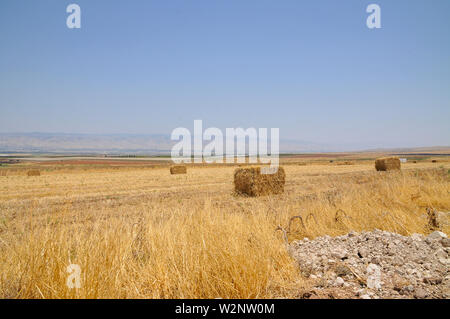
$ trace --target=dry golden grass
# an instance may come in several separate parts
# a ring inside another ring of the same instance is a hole
[[[0,176],[0,298],[248,298],[297,297],[301,289],[307,284],[287,252],[282,232],[275,230],[279,226],[286,229],[291,216],[302,216],[292,223],[288,237],[289,242],[306,236],[312,238],[323,234],[340,235],[352,230],[358,231],[378,228],[405,234],[428,233],[426,207],[450,211],[450,166],[447,162],[439,169],[432,163],[404,164],[401,172],[375,172],[373,162],[353,165],[285,165],[286,181],[284,194],[254,198],[233,196],[233,167],[191,167],[185,175],[167,175],[167,167],[150,169],[140,168],[62,171],[49,171],[38,178],[28,178],[23,174]],[[82,288],[70,290],[66,285],[68,264],[78,264],[81,268]]]

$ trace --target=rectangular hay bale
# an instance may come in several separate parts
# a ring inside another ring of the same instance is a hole
[[[397,157],[382,157],[384,158],[380,158],[376,159],[375,163],[375,167],[377,171],[381,171],[400,170],[401,168],[401,163],[399,158]]]
[[[187,173],[187,169],[186,166],[182,165],[175,165],[170,167],[170,173],[173,174],[185,174]]]
[[[340,166],[345,165],[354,165],[354,162],[350,161],[341,161],[343,162],[339,162],[336,164]]]
[[[27,176],[39,176],[41,175],[39,170],[31,170],[27,172]]]
[[[239,168],[235,170],[234,177],[234,185],[236,193],[243,194],[250,196],[259,196],[273,194],[280,194],[284,192],[285,178],[285,172],[282,167],[278,167],[278,171],[273,174],[261,174],[261,167],[252,167],[248,168]]]

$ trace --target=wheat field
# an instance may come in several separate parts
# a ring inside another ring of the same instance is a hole
[[[426,208],[450,212],[450,163],[437,163],[404,164],[401,172],[376,172],[370,160],[349,165],[285,162],[286,182],[284,194],[251,198],[235,195],[233,189],[233,173],[236,166],[210,166],[189,167],[186,175],[170,175],[169,166],[104,168],[88,167],[52,169],[41,167],[41,176],[26,176],[26,170],[8,171],[0,176],[0,298],[297,298],[308,283],[287,251],[286,243],[300,238],[344,234],[351,230],[360,231],[376,228],[406,234],[431,232],[427,219]],[[81,270],[81,288],[70,289],[66,284],[69,264],[78,264]],[[294,220],[288,228],[292,216],[302,216]],[[448,234],[450,229],[441,229]]]

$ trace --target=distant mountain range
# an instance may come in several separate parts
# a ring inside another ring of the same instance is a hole
[[[157,154],[169,152],[174,142],[170,140],[170,136],[160,135],[130,135],[122,134],[118,135],[76,134],[54,133],[0,133],[0,152],[9,152],[54,153],[130,153]]]
[[[132,134],[77,134],[55,133],[0,133],[0,152],[7,153],[65,153],[88,154],[131,154],[152,155],[169,154],[173,145],[178,141],[172,141],[169,135],[159,134],[142,135]],[[290,140],[286,140],[280,139],[280,153],[298,153],[331,152],[358,151],[364,150],[366,148],[356,145],[339,145],[323,144],[304,141]],[[426,147],[422,148],[413,148],[396,149],[394,150],[404,152],[415,151],[432,151],[444,149],[450,150],[449,147]],[[372,149],[372,151],[385,151],[388,149]],[[208,143],[204,141],[204,146]]]

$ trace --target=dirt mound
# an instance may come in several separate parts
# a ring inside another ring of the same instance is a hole
[[[311,279],[314,288],[304,293],[304,298],[360,298],[364,299],[393,298],[450,298],[450,276],[449,272],[450,260],[450,241],[444,233],[436,231],[426,237],[417,233],[409,237],[384,231],[377,230],[359,233],[351,232],[346,235],[333,238],[329,236],[319,237],[313,240],[305,239],[291,243],[289,249],[291,254],[298,262],[302,273]]]

